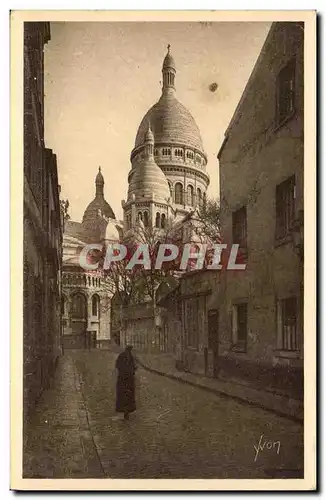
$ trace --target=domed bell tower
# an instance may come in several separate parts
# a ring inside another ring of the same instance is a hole
[[[132,230],[137,227],[165,229],[172,214],[171,195],[168,182],[163,172],[156,163],[154,157],[154,136],[149,122],[144,137],[140,156],[138,160],[133,166],[129,173],[128,179],[129,185],[127,202],[123,202],[122,206],[124,211],[124,226],[126,231]]]

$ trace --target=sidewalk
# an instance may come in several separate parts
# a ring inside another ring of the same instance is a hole
[[[136,350],[135,355],[140,365],[144,368],[148,370],[178,381],[192,385],[216,394],[220,396],[230,397],[250,405],[262,408],[278,415],[286,417],[299,422],[303,422],[304,413],[303,408],[303,402],[295,399],[250,387],[238,383],[215,379],[196,374],[186,372],[178,371],[175,366],[175,358],[170,354],[160,354],[144,353]]]
[[[86,478],[103,477],[101,466],[93,441],[88,422],[87,413],[77,372],[72,355],[66,353],[60,360],[50,388],[43,393],[35,409],[35,413],[27,429],[23,457],[23,478]]]

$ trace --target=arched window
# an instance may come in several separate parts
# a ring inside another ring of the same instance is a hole
[[[99,313],[99,306],[100,300],[98,295],[93,295],[92,298],[92,316],[94,316],[98,317]]]
[[[171,199],[172,197],[173,188],[172,190],[172,184],[169,180],[168,182],[170,191]]]
[[[203,196],[203,204],[205,207],[206,203],[206,194],[204,191]]]
[[[91,286],[91,279],[92,278],[88,277],[88,285]]]
[[[94,277],[92,277],[92,285],[94,288]]]
[[[202,203],[202,193],[200,188],[198,188],[197,191],[197,204],[201,205]]]
[[[143,220],[142,213],[143,212],[138,212],[138,220],[142,221]]]
[[[148,213],[146,210],[144,213],[144,226],[147,227],[148,227],[149,223]]]
[[[180,183],[176,183],[175,186],[175,203],[180,204],[184,203],[183,202],[183,185]]]
[[[158,228],[160,227],[160,213],[156,213],[156,216],[155,227]]]
[[[131,217],[129,213],[126,217],[126,221],[127,229],[130,229],[131,225]]]
[[[72,299],[72,318],[79,319],[85,319],[87,315],[86,303],[86,299],[84,295],[79,293],[75,295],[74,295]]]
[[[179,157],[183,157],[183,150],[181,149],[176,149],[175,152],[175,156]]]
[[[161,228],[163,228],[163,230],[166,226],[166,216],[167,215],[163,214],[161,216]]]
[[[87,278],[88,277],[84,276],[84,286],[87,286]]]
[[[192,185],[188,185],[187,190],[187,204],[193,206],[194,204],[194,189]]]

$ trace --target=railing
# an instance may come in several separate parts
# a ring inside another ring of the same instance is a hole
[[[63,273],[62,278],[62,286],[70,286],[75,287],[77,286],[86,288],[96,288],[100,287],[103,283],[100,277],[89,276],[82,273],[79,274],[75,273]]]

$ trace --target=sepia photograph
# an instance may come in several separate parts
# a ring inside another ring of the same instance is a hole
[[[316,442],[315,215],[316,161],[315,157],[316,13],[312,11],[134,12],[11,11],[11,51],[12,186],[13,252],[21,256],[15,283],[11,341],[12,416],[11,489],[201,490],[301,490],[316,489]]]

